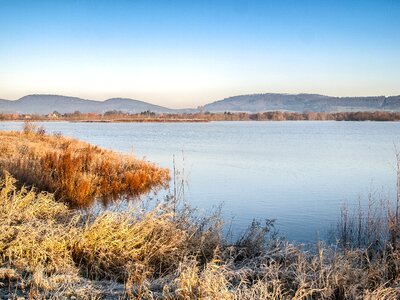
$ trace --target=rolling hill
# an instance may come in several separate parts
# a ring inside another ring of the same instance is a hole
[[[334,97],[315,94],[281,94],[267,93],[265,94],[256,94],[235,96],[227,98],[207,104],[196,109],[171,109],[166,107],[155,105],[142,101],[126,98],[113,98],[103,101],[98,101],[79,98],[56,95],[29,95],[13,101],[0,99],[0,113],[40,114],[41,115],[48,114],[56,111],[60,113],[71,113],[78,111],[85,113],[101,113],[114,110],[132,113],[139,113],[145,111],[149,111],[157,113],[192,113],[201,111],[206,112],[254,112],[277,111],[304,112],[341,112],[364,111],[387,111],[396,112],[400,111],[400,96],[342,97]]]
[[[231,97],[211,103],[199,108],[204,111],[215,112],[222,112],[226,111],[235,112],[258,112],[271,111],[312,112],[340,112],[363,111],[400,111],[400,96],[395,96],[387,97],[383,96],[369,97],[333,97],[315,94],[276,94],[268,93],[266,94],[261,94],[243,95]]]
[[[155,105],[145,102],[137,100],[125,98],[115,98],[104,101],[87,100],[79,98],[56,95],[29,95],[13,101],[7,100],[0,100],[0,112],[31,114],[48,114],[56,111],[60,113],[72,113],[76,111],[79,111],[83,113],[103,113],[112,110],[119,110],[131,113],[139,113],[147,110],[158,113],[170,113],[174,110],[164,107]]]

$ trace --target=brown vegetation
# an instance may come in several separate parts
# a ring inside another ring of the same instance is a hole
[[[168,207],[158,207],[150,212],[145,212],[129,210],[124,212],[113,212],[105,211],[95,216],[86,214],[81,211],[71,209],[65,204],[56,200],[53,194],[36,192],[25,188],[17,189],[14,178],[6,173],[0,183],[0,292],[8,287],[11,294],[34,294],[36,298],[45,298],[52,294],[62,291],[64,296],[75,293],[75,287],[87,279],[96,280],[107,279],[123,283],[139,293],[144,290],[148,280],[172,274],[179,265],[183,257],[205,253],[202,245],[211,245],[203,241],[207,236],[210,240],[210,233],[202,232],[181,214],[179,223]],[[198,242],[192,242],[195,237]],[[129,292],[126,287],[123,292]]]
[[[33,185],[40,190],[54,193],[57,198],[75,207],[88,207],[96,200],[101,200],[103,204],[123,198],[134,198],[148,192],[153,188],[167,185],[169,180],[169,170],[157,167],[150,163],[125,155],[118,154],[83,142],[57,135],[52,136],[46,135],[43,128],[35,128],[34,124],[26,123],[23,132],[0,132],[0,169],[7,171],[23,184]]]
[[[397,252],[383,252],[374,258],[369,257],[366,249],[338,251],[319,244],[312,253],[274,238],[265,239],[271,222],[264,227],[255,221],[238,244],[228,245],[220,237],[220,228],[216,219],[206,228],[195,223],[193,216],[185,210],[173,214],[171,206],[164,205],[149,212],[134,211],[118,212],[103,212],[96,216],[86,215],[57,201],[52,194],[35,192],[24,188],[18,190],[12,177],[6,174],[0,185],[0,293],[12,297],[23,296],[37,299],[74,297],[79,299],[116,298],[147,299],[377,299],[399,299],[399,258]],[[207,251],[212,255],[204,256]]]
[[[103,114],[86,113],[86,114],[78,112],[63,114],[51,114],[46,116],[36,115],[0,114],[0,121],[23,121],[27,120],[36,121],[63,121],[86,122],[198,122],[221,121],[302,121],[306,120],[317,121],[400,121],[400,112],[379,111],[371,112],[340,112],[336,113],[318,112],[303,112],[305,113],[276,111],[255,113],[235,112],[213,113],[207,112],[172,114],[157,114],[150,112],[144,112],[137,114],[131,114],[120,111],[110,111]]]

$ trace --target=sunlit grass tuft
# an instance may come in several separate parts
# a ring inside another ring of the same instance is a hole
[[[39,190],[54,193],[56,198],[64,201],[73,207],[85,208],[91,206],[95,200],[100,200],[104,204],[121,199],[132,199],[146,193],[155,188],[164,187],[169,183],[169,171],[148,162],[136,159],[127,155],[123,155],[94,146],[83,142],[58,135],[54,136],[46,135],[43,129],[34,130],[32,125],[26,125],[22,132],[0,132],[0,169],[7,171],[11,174],[20,182],[27,185],[33,185]]]

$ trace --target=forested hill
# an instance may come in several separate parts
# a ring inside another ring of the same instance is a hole
[[[0,100],[0,113],[40,114],[48,114],[56,111],[62,114],[67,113],[72,113],[76,111],[79,111],[83,113],[103,113],[107,111],[117,110],[132,113],[139,113],[145,111],[151,111],[157,113],[172,113],[174,110],[164,107],[137,100],[125,98],[114,98],[103,101],[88,100],[75,97],[71,97],[56,95],[28,95],[14,101]]]
[[[109,111],[119,111],[133,114],[148,111],[156,113],[163,113],[172,114],[183,113],[210,112],[247,112],[251,113],[272,111],[305,112],[325,112],[334,113],[338,112],[377,111],[400,112],[400,96],[344,97],[334,97],[315,94],[278,94],[269,93],[265,94],[258,94],[234,96],[210,103],[196,109],[173,109],[137,100],[126,98],[114,98],[103,101],[98,101],[79,98],[56,95],[29,95],[13,101],[0,99],[0,113],[38,114],[43,115],[56,111],[62,114],[78,111],[82,113],[96,113],[100,114]]]
[[[227,111],[236,112],[253,112],[276,111],[309,112],[341,112],[364,111],[400,111],[400,95],[388,97],[383,96],[363,97],[334,97],[315,94],[278,94],[269,93],[265,94],[259,94],[243,95],[231,97],[211,103],[199,108],[204,111],[217,112],[223,112]]]

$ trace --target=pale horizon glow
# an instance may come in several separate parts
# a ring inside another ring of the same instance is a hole
[[[0,0],[0,95],[0,99],[14,100],[29,94],[55,94],[97,100],[119,97],[136,99],[172,108],[184,108],[195,107],[231,96],[258,93],[314,93],[332,96],[385,96],[400,95],[400,1],[337,1],[330,3],[326,1],[249,1],[104,1],[44,1]]]

